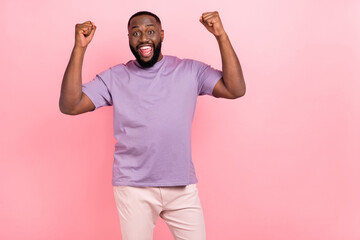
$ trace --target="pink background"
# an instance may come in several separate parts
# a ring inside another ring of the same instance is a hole
[[[126,23],[131,14],[140,10],[152,10],[162,19],[165,32],[163,54],[201,60],[221,70],[221,60],[215,38],[197,21],[202,12],[218,10],[226,30],[241,61],[248,90],[244,97],[234,100],[218,99],[208,96],[199,97],[192,130],[193,159],[199,180],[198,187],[206,221],[207,239],[288,240],[360,240],[360,165],[359,160],[360,122],[360,73],[360,1],[313,0],[197,1],[187,0],[176,3],[168,1],[49,1],[0,1],[1,130],[0,201],[0,239],[121,239],[120,226],[112,191],[111,178],[114,139],[112,135],[112,107],[102,108],[92,113],[76,116],[61,115],[58,106],[61,82],[73,45],[75,24],[90,20],[97,25],[98,29],[85,57],[83,72],[83,82],[89,81],[98,73],[114,65],[134,58],[128,47]],[[160,218],[153,234],[156,239],[173,239],[166,225]]]

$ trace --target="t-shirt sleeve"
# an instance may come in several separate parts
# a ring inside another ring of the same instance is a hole
[[[101,107],[106,106],[111,106],[112,104],[112,97],[107,83],[110,81],[109,76],[108,71],[104,72],[100,74],[97,74],[95,78],[89,82],[82,84],[82,92],[86,94],[88,96],[95,106],[95,110]]]
[[[194,63],[197,69],[198,92],[198,95],[209,95],[213,96],[212,93],[214,88],[216,84],[222,77],[222,72],[216,69],[215,69],[209,65],[198,61],[194,61]]]

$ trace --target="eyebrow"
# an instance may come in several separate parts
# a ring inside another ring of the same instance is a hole
[[[131,29],[138,28],[140,27],[138,25],[134,25],[136,26],[131,27]],[[153,24],[147,24],[146,27],[152,26],[156,26]]]

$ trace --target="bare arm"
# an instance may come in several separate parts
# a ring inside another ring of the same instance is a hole
[[[207,29],[210,32],[215,36],[218,42],[221,55],[222,63],[222,70],[223,76],[214,87],[213,94],[216,97],[220,97],[234,99],[242,96],[245,94],[246,88],[244,79],[240,63],[236,54],[231,44],[228,36],[225,31],[221,22],[219,14],[216,11],[214,12],[203,13],[201,17],[200,16],[200,21]]]
[[[76,24],[75,31],[75,44],[67,67],[64,75],[61,87],[61,92],[59,102],[59,107],[61,112],[65,114],[74,115],[79,114],[93,110],[95,107],[91,100],[82,92],[82,66],[85,53],[86,49],[88,45],[91,41],[95,33],[96,27],[92,22],[88,21],[81,24]]]

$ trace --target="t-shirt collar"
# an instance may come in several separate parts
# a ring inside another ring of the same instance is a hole
[[[137,67],[142,69],[143,70],[150,71],[154,70],[158,70],[163,64],[166,57],[167,56],[163,55],[162,59],[154,64],[152,67],[148,68],[144,68],[136,61],[138,60],[134,60],[134,63]]]

